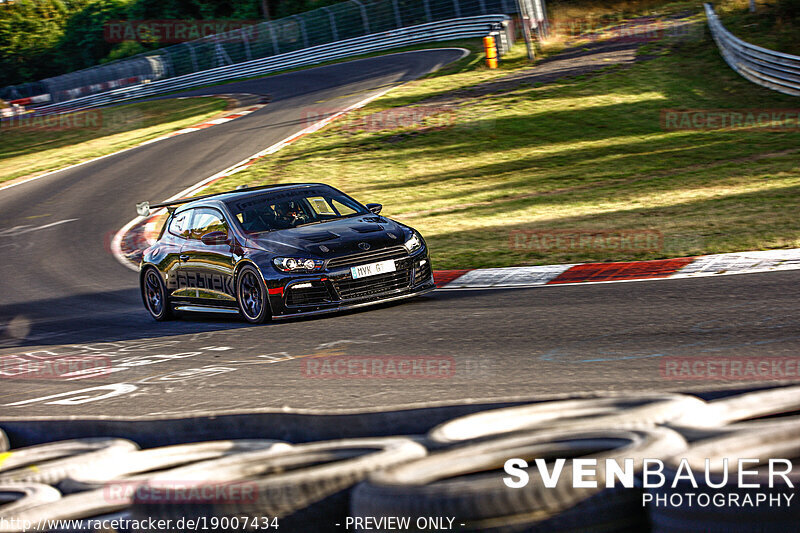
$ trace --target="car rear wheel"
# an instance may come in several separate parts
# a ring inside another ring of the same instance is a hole
[[[174,317],[167,294],[166,287],[160,274],[154,267],[147,268],[142,278],[141,286],[142,294],[145,306],[153,318],[158,321],[170,320]]]
[[[237,277],[236,288],[237,301],[240,313],[248,322],[256,324],[265,322],[271,318],[270,309],[265,285],[259,273],[252,266],[243,266]]]

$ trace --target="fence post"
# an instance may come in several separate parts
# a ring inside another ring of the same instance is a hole
[[[365,32],[365,36],[371,33],[369,24],[368,17],[365,6],[361,2],[360,0],[350,0],[358,5],[360,9],[363,23]]]
[[[426,15],[428,22],[433,22],[433,20],[431,12],[429,0],[423,0]]]
[[[337,27],[336,24],[335,17],[329,7],[322,7],[323,10],[328,13],[330,23],[334,42],[339,40]]]
[[[229,56],[220,42],[215,42],[215,62],[218,64],[215,66],[223,66],[233,64],[233,62]]]
[[[479,0],[479,4],[481,13],[483,14],[487,14],[487,10],[485,2],[485,0]]]
[[[273,46],[273,50],[274,54],[272,55],[277,55],[280,53],[277,38],[275,31],[273,22],[269,21],[269,26],[270,34]]]
[[[542,25],[543,31],[545,38],[549,37],[550,33],[550,26],[548,17],[547,12],[546,0],[539,0],[543,17]]]
[[[453,0],[453,3],[455,11],[456,17],[459,18],[461,17],[461,12],[459,0]]]
[[[249,38],[241,29],[239,33],[242,39],[245,52],[245,57],[247,61],[252,60],[252,56],[250,47]]]
[[[290,18],[293,18],[299,21],[300,28],[303,40],[304,48],[309,48],[309,43],[308,38],[306,30],[305,21],[298,15],[294,15]]]
[[[541,20],[542,20],[541,5],[539,0],[531,0],[531,6],[533,13],[533,20],[536,26],[536,31],[538,40],[542,41]]]
[[[194,49],[191,42],[187,42],[186,44],[189,49],[190,54],[190,58],[192,66],[193,72],[197,72],[199,71],[199,67],[197,61],[197,60]]]
[[[392,0],[393,6],[396,22],[397,28],[402,28],[403,26],[402,20],[399,8],[398,1],[399,0]]]

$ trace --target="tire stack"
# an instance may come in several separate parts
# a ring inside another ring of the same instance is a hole
[[[794,531],[800,521],[800,470],[779,462],[776,467],[782,476],[771,475],[765,463],[769,458],[800,459],[800,387],[787,387],[743,394],[707,402],[690,395],[661,393],[606,395],[535,403],[484,411],[450,420],[430,429],[426,435],[344,439],[296,444],[264,439],[199,442],[145,449],[128,440],[115,438],[86,438],[12,449],[0,430],[0,533],[19,532],[8,521],[78,520],[70,527],[50,531],[93,531],[89,518],[172,519],[172,531],[183,531],[177,520],[201,520],[218,531],[272,529],[276,523],[262,519],[277,518],[280,532],[398,531],[397,522],[381,522],[380,518],[405,518],[401,531],[428,531],[447,527],[453,531],[508,532],[711,532]],[[721,494],[741,500],[766,495],[795,504],[779,506],[707,505]],[[621,473],[606,472],[606,459],[631,465],[634,488],[608,487],[605,479]],[[648,459],[663,460],[665,484],[655,488],[643,485],[642,471]],[[511,458],[527,461],[527,483],[511,488],[503,466]],[[738,487],[736,471],[738,459],[761,459],[746,481],[761,488]],[[575,466],[580,459],[596,461],[588,471]],[[237,488],[235,492],[207,492],[207,487]],[[371,524],[353,522],[352,517],[371,517]],[[685,475],[688,467],[694,474],[698,487]],[[707,461],[710,475],[704,478]]]

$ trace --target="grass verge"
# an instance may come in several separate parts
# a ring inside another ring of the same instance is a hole
[[[44,118],[22,118],[17,122],[0,122],[0,183],[30,176],[64,167],[121,150],[200,122],[216,115],[225,109],[228,101],[218,98],[194,98],[178,100],[159,100],[119,106]]]
[[[700,32],[696,40],[659,48],[655,58],[624,69],[610,69],[600,75],[578,77],[543,86],[520,85],[507,92],[469,97],[470,86],[496,75],[483,70],[477,55],[470,56],[448,73],[406,84],[342,122],[336,123],[214,186],[209,192],[239,185],[320,180],[340,188],[362,201],[384,202],[387,215],[418,228],[430,243],[436,268],[460,268],[616,260],[635,260],[769,248],[800,247],[800,156],[798,131],[735,130],[669,131],[661,127],[661,112],[666,109],[737,109],[797,107],[797,100],[751,84],[731,71],[720,57],[707,32]],[[656,249],[622,250],[601,246],[513,246],[513,231],[596,233],[625,230],[658,232],[662,237]],[[458,93],[457,123],[451,123],[448,114],[427,116],[411,126],[363,127],[392,106],[414,111],[427,99]]]

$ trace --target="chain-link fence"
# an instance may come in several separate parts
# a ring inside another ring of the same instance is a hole
[[[7,87],[0,92],[0,96],[8,100],[48,94],[50,103],[56,103],[117,88],[166,79],[261,58],[287,53],[314,46],[436,21],[487,14],[509,14],[522,12],[523,18],[531,21],[530,27],[539,32],[546,30],[544,0],[351,0],[273,21],[264,22],[174,45],[117,61],[24,85]]]

